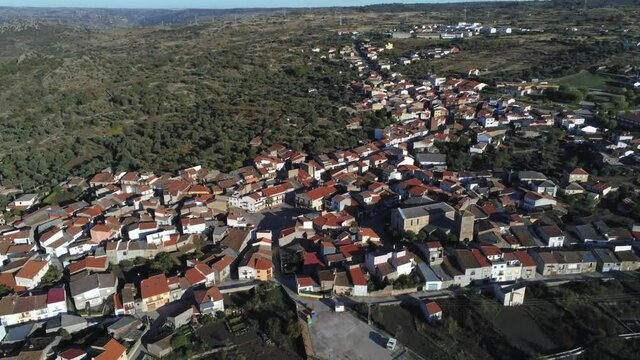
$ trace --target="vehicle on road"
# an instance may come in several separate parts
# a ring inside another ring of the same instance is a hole
[[[391,351],[395,350],[396,345],[397,343],[397,339],[393,338],[390,338],[387,343],[386,348]]]

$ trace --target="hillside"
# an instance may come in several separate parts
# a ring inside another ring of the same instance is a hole
[[[329,32],[292,22],[267,26],[219,24],[170,28],[145,28],[109,30],[81,30],[58,25],[44,25],[22,31],[0,34],[0,80],[4,87],[0,95],[0,123],[2,127],[1,172],[6,184],[28,187],[38,184],[51,184],[71,174],[87,174],[108,166],[133,169],[157,169],[169,171],[191,164],[200,164],[227,169],[241,165],[246,158],[254,156],[256,150],[248,145],[250,139],[261,134],[266,145],[276,141],[288,141],[295,148],[320,151],[333,146],[346,146],[352,143],[349,135],[338,132],[325,136],[340,121],[339,106],[348,95],[345,85],[356,77],[343,62],[328,63],[311,56],[309,44],[325,39]],[[311,88],[319,91],[310,95]]]

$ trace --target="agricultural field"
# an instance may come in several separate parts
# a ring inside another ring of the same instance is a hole
[[[575,283],[553,287],[538,285],[528,288],[524,306],[506,308],[497,303],[490,294],[475,293],[450,299],[436,300],[443,310],[444,317],[441,322],[434,325],[427,323],[417,305],[387,306],[374,306],[371,316],[377,325],[398,338],[400,342],[419,354],[434,359],[457,358],[496,359],[526,358],[568,350],[582,345],[595,352],[617,334],[628,333],[633,329],[624,326],[622,320],[629,322],[639,320],[637,290],[640,282],[635,275],[621,281],[612,281],[604,283]]]

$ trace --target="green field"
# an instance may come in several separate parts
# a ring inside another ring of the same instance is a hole
[[[587,71],[581,71],[578,73],[560,78],[556,81],[561,85],[566,85],[571,87],[580,88],[585,88],[606,89],[610,87],[616,81],[610,77],[591,73]]]

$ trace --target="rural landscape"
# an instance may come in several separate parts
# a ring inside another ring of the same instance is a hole
[[[636,359],[640,347],[640,9],[636,0],[549,1],[397,4],[333,7],[275,7],[231,9],[132,9],[0,7],[0,348],[0,358],[21,360],[236,359]]]

